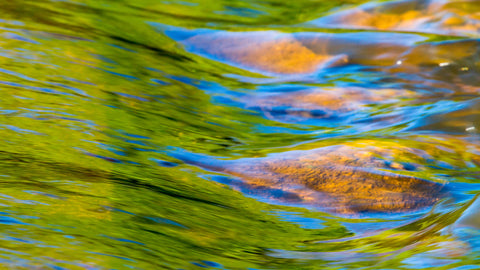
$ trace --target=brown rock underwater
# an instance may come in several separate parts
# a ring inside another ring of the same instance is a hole
[[[236,160],[222,160],[195,154],[178,152],[171,155],[186,163],[201,167],[205,169],[228,174],[242,179],[248,188],[258,190],[260,194],[266,187],[284,191],[285,196],[281,200],[318,207],[328,212],[343,214],[352,214],[366,212],[380,212],[384,213],[410,211],[433,205],[446,194],[446,187],[442,184],[403,174],[408,167],[396,162],[390,162],[387,157],[408,154],[409,148],[392,143],[376,147],[374,141],[362,141],[343,145],[334,145],[311,150],[280,153],[261,158],[247,158]]]

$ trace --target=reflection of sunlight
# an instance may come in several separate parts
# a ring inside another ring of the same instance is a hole
[[[465,130],[469,132],[474,133],[476,130],[477,129],[473,126],[469,126],[471,127],[467,127]]]

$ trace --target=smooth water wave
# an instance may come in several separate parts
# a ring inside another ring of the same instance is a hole
[[[0,148],[0,264],[2,269],[340,269],[475,269],[480,253],[478,209],[480,154],[479,7],[475,0],[331,1],[192,1],[110,0],[12,1],[3,4],[0,19],[0,129],[2,141]]]

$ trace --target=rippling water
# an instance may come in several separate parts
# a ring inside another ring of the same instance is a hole
[[[0,21],[0,130],[2,134],[0,148],[0,264],[2,269],[419,269],[476,269],[480,255],[479,185],[480,181],[480,41],[480,6],[477,0],[434,0],[365,2],[357,0],[242,1],[62,0],[15,0],[2,2]]]

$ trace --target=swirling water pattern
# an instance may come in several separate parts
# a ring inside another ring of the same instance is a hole
[[[0,19],[0,130],[2,134],[0,148],[0,264],[2,269],[419,269],[476,269],[480,255],[479,212],[480,124],[479,49],[480,7],[476,0],[420,0],[371,2],[356,0],[330,1],[266,1],[40,0],[13,0],[2,3]]]

